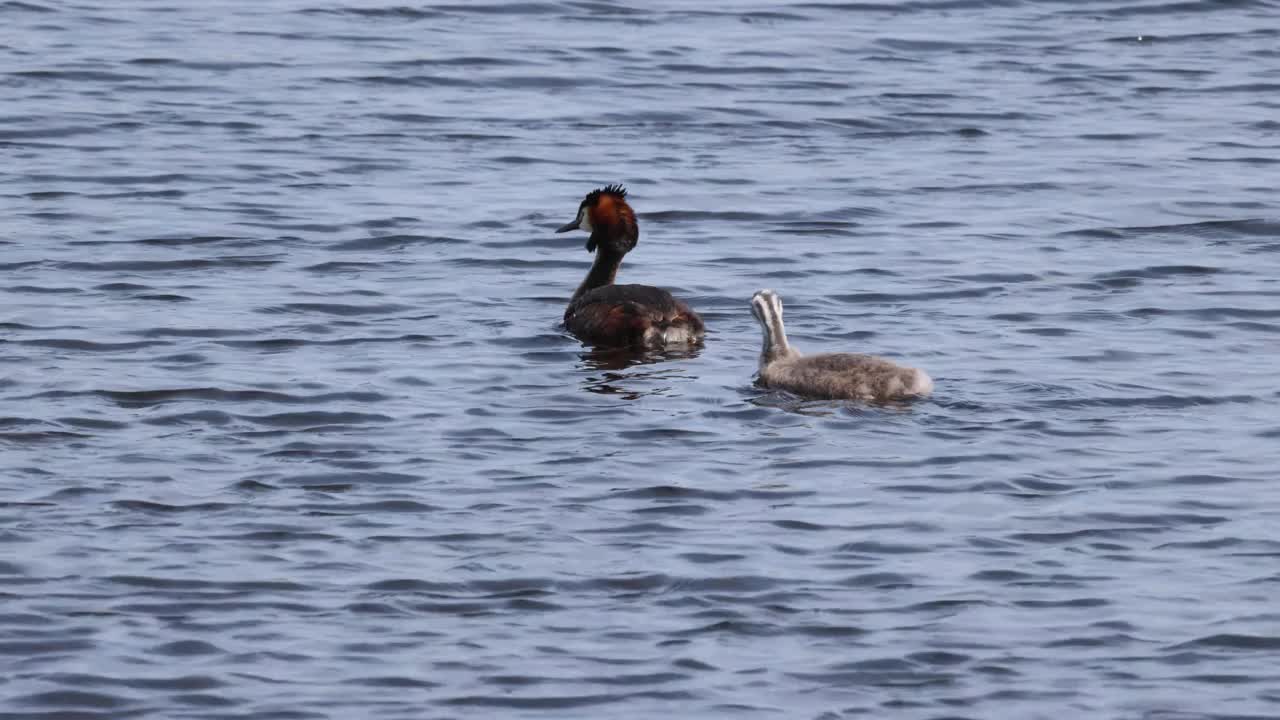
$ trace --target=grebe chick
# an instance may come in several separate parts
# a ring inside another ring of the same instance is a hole
[[[758,373],[761,384],[811,398],[860,400],[877,402],[908,399],[928,395],[933,389],[932,379],[922,370],[898,365],[884,358],[864,354],[842,353],[828,353],[805,356],[788,344],[783,324],[781,299],[773,290],[764,289],[754,294],[751,301],[752,311],[763,331],[763,343]]]
[[[596,345],[658,347],[667,345],[697,343],[704,335],[704,325],[700,317],[684,303],[660,288],[636,284],[616,285],[614,281],[623,258],[638,243],[638,227],[634,213],[626,201],[626,190],[620,185],[611,185],[587,194],[580,204],[575,220],[559,228],[557,234],[579,229],[590,232],[585,248],[597,254],[588,273],[573,295],[563,317],[566,328],[580,339]]]

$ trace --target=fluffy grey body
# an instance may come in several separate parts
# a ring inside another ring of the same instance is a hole
[[[764,338],[759,367],[759,381],[766,387],[785,390],[801,396],[823,399],[845,399],[878,402],[916,398],[928,395],[933,389],[932,379],[922,370],[900,365],[879,356],[850,353],[827,353],[805,356],[788,343],[782,320],[782,306],[780,298],[771,290],[761,290],[752,297],[752,311],[761,325]]]

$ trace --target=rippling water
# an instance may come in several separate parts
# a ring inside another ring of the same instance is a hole
[[[711,11],[680,2],[573,1],[435,5],[329,0],[80,3],[0,1],[0,363],[0,716],[19,718],[767,717],[788,718],[1259,718],[1280,716],[1279,536],[1280,216],[1274,198],[1280,152],[1280,4],[1261,0],[742,2]],[[581,236],[553,235],[590,188],[627,182],[643,232],[620,277],[670,287],[703,313],[711,333],[699,352],[637,357],[588,351],[557,327],[565,301],[590,261]],[[797,346],[881,352],[929,370],[937,396],[903,409],[802,402],[752,386],[759,336],[746,301],[761,286],[780,291]]]

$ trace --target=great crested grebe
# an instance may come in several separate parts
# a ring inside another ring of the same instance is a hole
[[[879,402],[927,396],[933,389],[932,379],[922,370],[898,365],[884,358],[864,354],[842,353],[828,353],[805,356],[790,346],[786,337],[782,319],[782,305],[779,296],[773,290],[763,289],[754,294],[751,301],[752,311],[763,331],[763,344],[758,371],[760,382],[767,387],[786,390],[798,395],[823,399],[846,399]]]
[[[589,232],[586,249],[597,254],[586,277],[576,290],[564,314],[564,322],[568,330],[581,339],[594,344],[616,346],[658,346],[696,343],[704,337],[704,325],[700,317],[684,303],[660,288],[636,284],[616,285],[614,281],[623,258],[638,243],[638,227],[634,213],[626,201],[626,190],[620,185],[611,185],[589,192],[582,201],[575,220],[557,229],[557,234],[579,229]]]

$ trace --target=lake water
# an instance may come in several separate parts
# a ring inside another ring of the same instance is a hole
[[[1061,718],[1273,718],[1280,715],[1280,389],[1276,379],[1280,337],[1280,3],[1263,0],[736,2],[705,10],[677,0],[408,4],[322,0],[189,2],[4,0],[0,17],[0,718]],[[619,278],[669,287],[704,315],[710,335],[697,352],[631,356],[587,350],[558,327],[565,302],[590,263],[582,234],[555,235],[591,188],[626,182],[642,233]],[[877,352],[926,369],[938,384],[933,399],[898,408],[798,401],[752,385],[760,338],[747,301],[763,286],[782,294],[792,341],[802,349]]]

